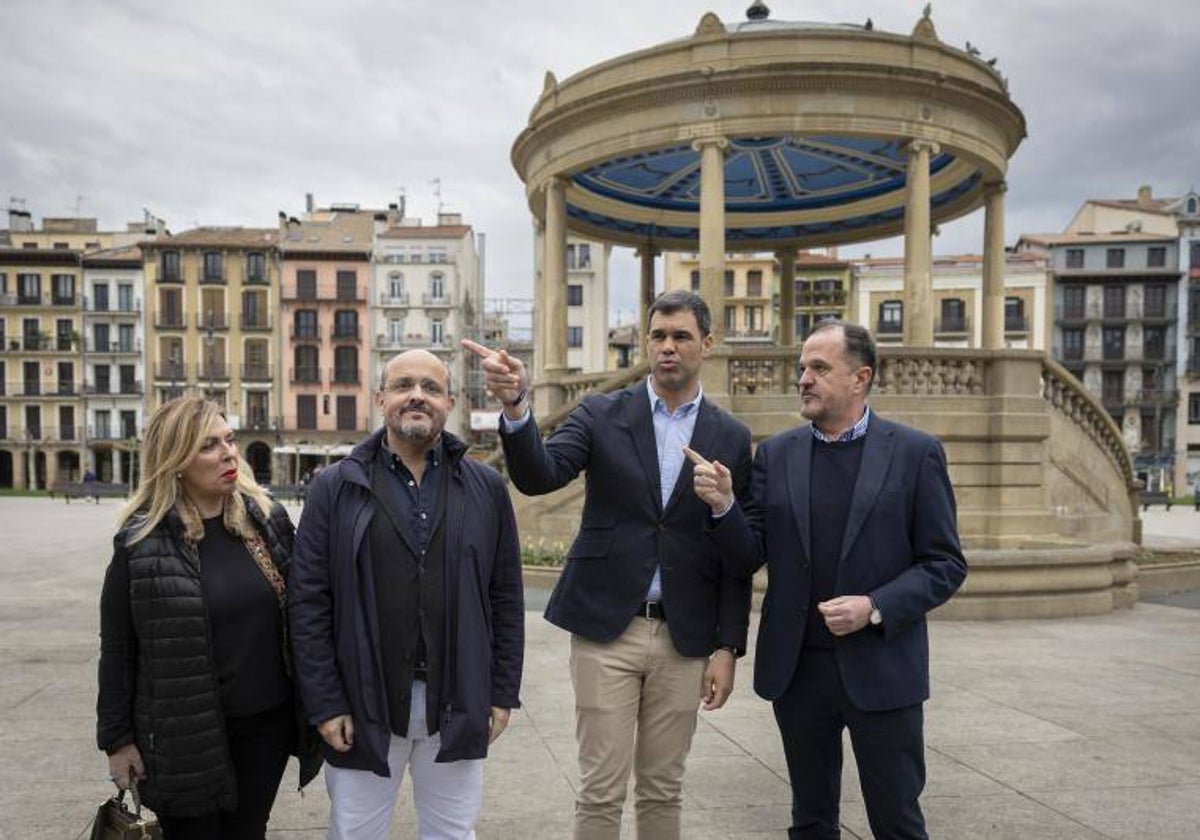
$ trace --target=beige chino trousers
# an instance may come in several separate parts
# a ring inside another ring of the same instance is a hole
[[[619,837],[622,812],[631,769],[634,773],[635,814],[638,840],[677,840],[679,836],[685,763],[696,727],[707,657],[683,657],[676,651],[665,621],[636,616],[623,634],[611,643],[596,643],[573,634],[571,642],[570,671],[576,699],[576,733],[579,750],[580,786],[576,804],[574,840],[615,840]]]

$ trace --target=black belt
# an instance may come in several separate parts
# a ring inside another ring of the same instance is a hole
[[[661,620],[665,620],[665,611],[661,602],[657,601],[645,601],[638,608],[637,615],[648,619]]]

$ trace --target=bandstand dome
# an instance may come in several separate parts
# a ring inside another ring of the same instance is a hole
[[[1003,182],[1008,160],[1026,134],[1023,115],[1009,98],[1004,77],[977,56],[939,41],[929,16],[919,19],[911,35],[882,32],[870,26],[765,20],[757,3],[759,18],[728,25],[706,13],[692,35],[608,60],[560,81],[547,72],[544,89],[511,152],[514,166],[524,181],[531,212],[544,220],[548,181],[563,178],[568,229],[580,235],[619,244],[694,251],[700,237],[701,143],[719,137],[723,154],[725,250],[765,250],[864,241],[896,235],[904,230],[911,142],[928,140],[929,206],[933,225],[981,207],[986,185]]]

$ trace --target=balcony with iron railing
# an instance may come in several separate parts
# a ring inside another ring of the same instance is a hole
[[[54,350],[55,343],[48,336],[34,335],[28,335],[19,337],[8,337],[3,349],[10,351],[33,352],[45,352]]]
[[[361,336],[360,325],[356,323],[347,325],[334,323],[331,337],[334,342],[348,342],[361,343]]]
[[[304,326],[299,326],[293,324],[289,326],[289,336],[293,341],[302,342],[309,342],[320,341],[322,336],[322,328],[320,325]]]
[[[140,355],[142,351],[142,341],[139,337],[129,341],[112,341],[97,343],[93,338],[89,338],[84,341],[85,351],[92,354],[129,355]]]
[[[936,319],[934,329],[935,335],[967,335],[970,331],[970,319],[965,317],[960,317],[940,318]]]
[[[289,369],[289,381],[293,384],[313,384],[317,385],[321,384],[320,369],[316,366],[303,366]]]
[[[357,385],[361,383],[361,371],[356,367],[335,367],[329,369],[329,381],[331,384],[344,385]]]
[[[6,396],[56,398],[60,397],[73,398],[81,395],[81,383],[70,381],[48,382],[43,383],[39,380],[11,380],[3,384],[2,394]]]
[[[1004,328],[1006,333],[1025,333],[1029,331],[1029,320],[1028,316],[1022,315],[1006,315],[1004,319]]]
[[[1152,407],[1159,406],[1164,407],[1177,405],[1179,397],[1178,391],[1173,389],[1153,388],[1142,388],[1137,391],[1135,395],[1136,402],[1144,407]]]
[[[17,292],[14,303],[18,306],[44,306],[49,305],[50,297],[48,293],[31,293]]]
[[[227,285],[227,279],[222,268],[216,268],[210,269],[206,267],[201,269],[199,283],[203,285]]]
[[[452,301],[450,296],[444,293],[439,295],[435,295],[430,293],[422,293],[422,302],[424,306],[434,308],[448,308],[452,306]]]
[[[225,330],[229,328],[229,319],[227,314],[223,312],[210,312],[202,314],[197,314],[196,321],[196,325],[199,329],[204,330],[210,328],[216,330]]]
[[[391,294],[387,292],[381,292],[379,296],[379,304],[384,307],[403,308],[409,306],[410,296],[409,292],[403,292],[396,294]]]
[[[73,425],[43,424],[42,425],[21,427],[0,425],[0,440],[16,443],[33,444],[72,443],[82,440],[84,430],[83,426]]]
[[[223,381],[230,379],[230,371],[229,366],[223,362],[215,361],[211,362],[201,362],[196,365],[196,372],[197,380],[202,382],[222,380]]]
[[[75,294],[63,294],[53,293],[51,296],[51,303],[53,306],[72,307],[77,306],[78,296]]]
[[[810,289],[798,291],[795,296],[795,306],[800,307],[825,306],[845,306],[847,301],[847,292],[843,289],[826,289],[820,290]]]
[[[181,311],[160,311],[154,313],[154,326],[158,329],[186,329],[186,315]]]
[[[271,381],[273,377],[272,367],[266,363],[243,363],[241,366],[241,379],[248,382]]]
[[[264,313],[250,313],[242,312],[239,317],[240,328],[244,331],[268,331],[272,329],[270,317]]]
[[[186,366],[181,362],[171,361],[157,362],[154,368],[155,379],[160,380],[167,380],[175,382],[186,381]]]
[[[1194,355],[1189,356],[1186,363],[1186,373],[1190,376],[1200,376],[1200,355]]]
[[[115,301],[110,299],[100,305],[93,299],[86,296],[83,299],[83,309],[89,316],[118,315],[139,315],[142,310],[142,300],[131,300],[122,303],[119,298]]]
[[[144,383],[140,380],[125,380],[116,382],[109,381],[107,382],[85,383],[84,388],[84,393],[90,396],[138,396],[144,394]]]
[[[903,325],[902,321],[888,320],[879,320],[876,324],[875,334],[882,336],[901,336],[903,333]]]

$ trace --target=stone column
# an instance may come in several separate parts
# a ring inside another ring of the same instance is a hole
[[[940,150],[934,142],[915,138],[908,145],[907,191],[905,215],[905,290],[903,319],[905,344],[910,347],[933,347],[932,249],[930,215],[930,158]]]
[[[543,269],[543,283],[545,366],[542,373],[546,380],[557,381],[567,373],[567,347],[566,248],[567,234],[566,219],[565,180],[556,176],[549,181],[546,191],[545,227]],[[553,411],[563,404],[564,394],[561,387],[553,384],[547,388],[545,411]]]
[[[713,318],[712,331],[716,344],[722,344],[724,336],[725,208],[724,181],[724,151],[729,143],[724,137],[709,137],[694,141],[693,148],[701,154],[699,246],[700,293],[711,309]]]
[[[795,328],[795,272],[796,252],[794,248],[775,252],[775,259],[780,263],[780,327],[778,333],[778,341],[780,345],[785,347],[794,345],[796,341]]]
[[[982,345],[984,349],[995,350],[1004,348],[1005,283],[1004,216],[1003,206],[1006,184],[1002,181],[989,183],[984,185],[985,215],[983,265]]]
[[[647,313],[655,298],[655,259],[659,252],[648,243],[637,250],[637,254],[640,259],[640,276],[637,336],[639,343],[643,340],[646,332]]]

